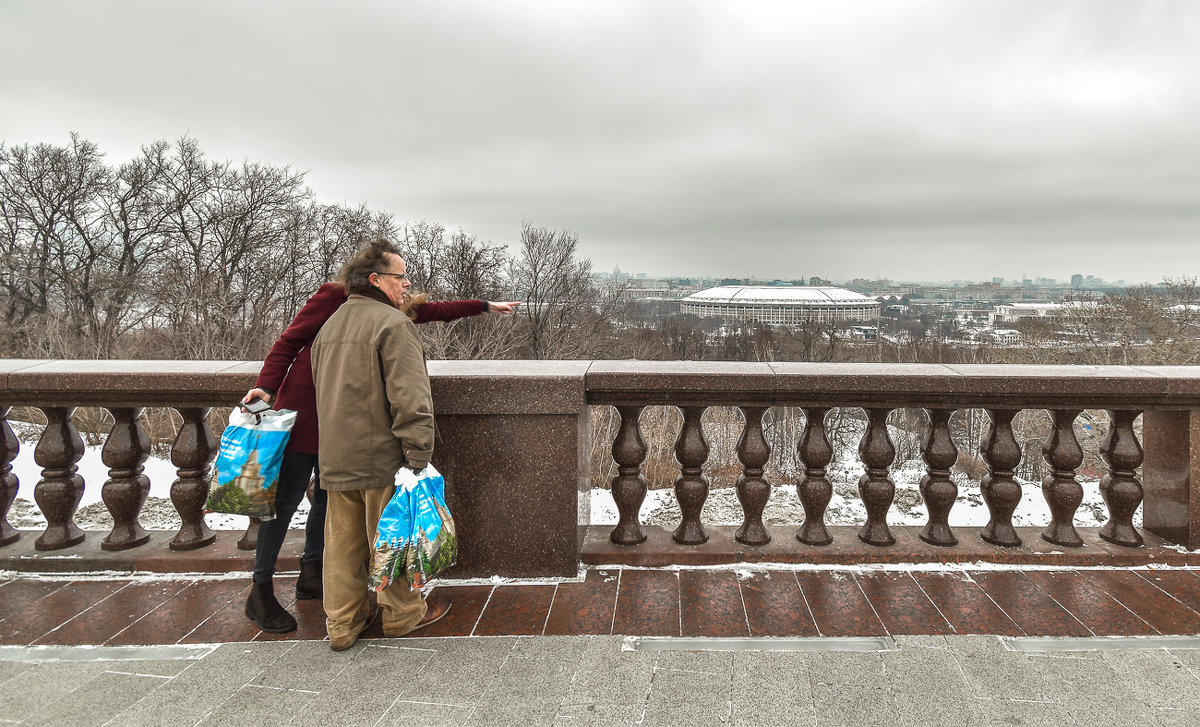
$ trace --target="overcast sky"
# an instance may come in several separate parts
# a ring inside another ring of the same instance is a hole
[[[926,279],[1093,275],[1130,282],[1200,274],[1200,2],[899,1],[862,2],[634,1],[222,2],[3,0],[0,4],[0,139],[7,145],[66,142],[71,130],[98,144],[113,164],[130,159],[143,143],[189,135],[213,158],[297,167],[321,202],[367,203],[404,221],[429,220],[512,246],[523,222],[575,230],[596,269],[664,275]]]

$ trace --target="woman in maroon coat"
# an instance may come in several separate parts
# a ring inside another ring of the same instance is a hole
[[[322,286],[305,304],[268,353],[254,387],[243,398],[243,403],[258,399],[274,403],[275,409],[290,409],[298,413],[282,460],[276,494],[276,517],[259,525],[252,589],[245,608],[246,615],[257,623],[264,631],[280,633],[294,630],[298,626],[295,618],[275,599],[272,582],[277,558],[292,517],[317,469],[318,434],[315,394],[311,368],[310,347],[322,325],[348,299],[345,290],[337,284],[329,283]],[[296,599],[314,599],[322,596],[322,560],[326,495],[318,483],[306,525],[305,545],[296,592]],[[450,321],[489,312],[505,315],[512,312],[520,303],[471,300],[426,303],[422,294],[413,301],[408,314],[419,324],[434,321]]]

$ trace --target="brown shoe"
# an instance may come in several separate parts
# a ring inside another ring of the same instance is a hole
[[[369,627],[377,614],[378,608],[374,604],[368,603],[368,613],[361,625],[355,628],[350,635],[339,637],[330,637],[330,647],[332,651],[339,652],[348,649],[355,645],[360,634]]]
[[[410,631],[410,633],[435,623],[443,618],[447,615],[451,608],[452,603],[449,599],[439,594],[432,594],[426,600],[427,609],[426,613],[422,618]]]
[[[432,624],[444,618],[450,610],[452,605],[449,599],[437,594],[433,594],[426,599],[427,612],[412,628],[402,633],[393,632],[385,627],[384,635],[390,637],[398,637],[407,635]]]

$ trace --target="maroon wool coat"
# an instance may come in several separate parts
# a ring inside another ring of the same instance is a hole
[[[318,451],[318,433],[315,392],[311,366],[311,346],[322,325],[348,298],[346,291],[339,285],[327,282],[304,305],[270,350],[254,386],[273,393],[272,405],[277,409],[297,410],[298,415],[287,445],[287,450],[316,455]],[[482,299],[426,303],[417,309],[415,322],[448,321],[481,314],[486,311],[486,303]]]

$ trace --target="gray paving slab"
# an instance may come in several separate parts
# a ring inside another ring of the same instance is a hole
[[[434,644],[434,654],[422,669],[420,682],[410,686],[401,696],[404,700],[474,707],[486,691],[494,686],[502,665],[509,656],[518,640],[516,637],[483,637],[479,638],[450,638],[431,640],[413,640],[420,645]]]
[[[325,687],[346,668],[357,655],[335,652],[330,649],[327,642],[310,641],[296,642],[295,646],[277,660],[268,665],[250,683],[255,686],[319,691]]]
[[[731,674],[720,674],[659,668],[655,672],[645,709],[645,724],[728,724],[732,708]]]
[[[172,725],[195,725],[231,697],[294,647],[297,642],[265,642],[261,643],[240,643],[223,645],[201,660],[190,662],[188,667],[121,713],[119,721],[120,727],[152,727]]]
[[[931,725],[955,725],[955,727],[993,727],[994,723],[989,720],[981,701],[959,692],[933,693],[910,690],[897,690],[893,688],[891,691],[896,712],[896,724],[906,727],[927,727]]]
[[[864,725],[883,725],[893,723],[896,710],[895,700],[890,690],[885,688],[875,688],[852,685],[817,683],[813,687],[815,709],[817,716],[817,723],[824,726],[851,727],[860,727]]]
[[[1156,708],[1154,715],[1155,723],[1161,727],[1194,727],[1196,720],[1196,713],[1191,709]]]
[[[1179,652],[1156,650],[1105,653],[1105,661],[1115,673],[1114,687],[1130,694],[1145,703],[1154,707],[1173,709],[1184,708],[1200,712],[1200,679],[1196,673],[1189,669]]]
[[[880,658],[886,674],[886,684],[895,690],[928,691],[935,693],[940,690],[964,696],[969,695],[964,676],[954,653],[948,649],[909,646],[898,651],[880,653]]]
[[[220,704],[198,723],[196,727],[266,727],[289,724],[297,713],[316,695],[312,692],[246,685]]]
[[[90,680],[82,686],[72,691],[68,699],[58,698],[43,703],[40,708],[20,724],[32,727],[65,727],[103,725],[161,684],[167,677],[138,676],[105,672]]]
[[[374,725],[387,714],[398,697],[407,691],[414,692],[413,699],[418,699],[425,676],[422,672],[436,652],[430,649],[368,644],[355,654],[344,667],[296,716],[295,723],[309,725]],[[318,642],[330,653],[326,642]]]
[[[731,723],[737,725],[764,725],[779,724],[782,717],[786,717],[789,724],[812,724],[816,716],[810,677],[810,659],[808,654],[781,652],[743,652],[734,655],[731,690]]]
[[[1067,708],[1060,704],[1054,703],[1006,699],[994,699],[990,700],[980,700],[981,709],[988,725],[1052,725],[1056,727],[1071,727],[1079,724]],[[1113,722],[1104,721],[1099,724],[1114,724]],[[1085,725],[1082,727],[1094,727],[1094,725]]]
[[[553,724],[557,727],[625,727],[636,724],[640,725],[644,724],[646,705],[644,701],[636,704],[587,704],[561,705]]]
[[[113,661],[105,662],[105,669],[109,672],[136,675],[143,675],[167,677],[174,677],[193,664],[191,659],[173,659],[171,660],[143,660]]]
[[[554,637],[550,638],[523,638],[515,644],[511,653],[502,665],[496,680],[481,698],[467,725],[505,725],[526,721],[533,724],[549,724],[558,713],[577,671],[586,642],[577,638]]]
[[[34,668],[35,664],[29,663],[0,660],[0,689],[5,682],[30,669]]]
[[[671,669],[675,670],[727,675],[731,674],[734,656],[738,652],[726,651],[664,651],[660,653],[656,668],[661,669]]]
[[[1152,725],[1194,724],[1200,697],[1200,651],[1151,648],[1061,654],[1011,651],[992,637],[898,638],[899,650],[878,652],[760,651],[631,651],[620,637],[446,638],[368,641],[337,655],[323,641],[225,644],[200,659],[30,662],[6,669],[0,685],[0,721],[57,724],[158,725],[295,724],[382,725],[659,725],[700,724],[771,725],[813,724],[977,725],[1142,723]]]
[[[576,672],[563,703],[565,707],[582,707],[584,713],[589,713],[588,706],[594,707],[590,712],[627,714],[634,710],[640,715],[644,707],[657,660],[662,654],[622,650],[623,638],[609,637],[590,637],[583,648]],[[581,711],[573,708],[572,713]]]
[[[886,671],[880,652],[809,652],[810,676],[813,684],[842,685],[851,685],[871,687],[877,687],[886,682]]]
[[[378,727],[411,727],[416,724],[425,727],[461,727],[474,711],[474,707],[397,700],[382,717],[378,723]]]
[[[946,650],[950,650],[950,646],[946,636],[936,635],[928,636],[924,635],[900,635],[892,637],[900,649],[909,649],[916,648]]]
[[[29,718],[43,706],[60,700],[104,673],[106,667],[100,662],[53,662],[38,664],[31,664],[32,668],[22,670],[0,684],[0,694],[4,697],[0,703],[0,718],[19,721]]]
[[[977,698],[992,699],[1008,699],[1050,702],[1056,699],[1055,691],[1046,682],[1042,671],[1035,666],[1032,658],[1027,653],[1006,651],[1001,646],[999,652],[959,651],[954,652],[971,694]]]
[[[1172,649],[1168,651],[1195,676],[1200,680],[1200,649]]]

